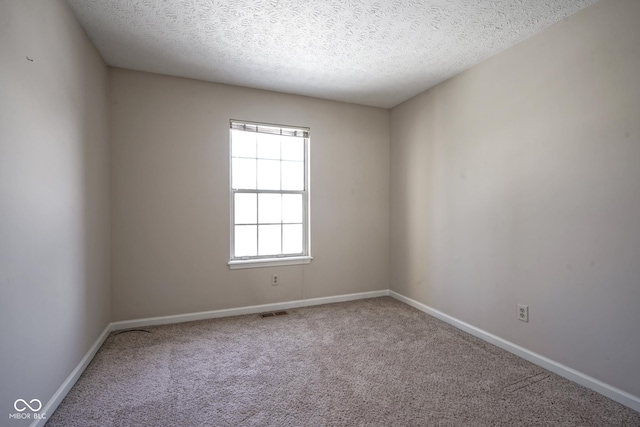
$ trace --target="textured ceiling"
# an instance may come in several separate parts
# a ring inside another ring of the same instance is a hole
[[[451,77],[592,3],[597,0],[238,0],[67,0],[74,12],[107,63],[113,66],[229,84],[272,90],[389,108]]]

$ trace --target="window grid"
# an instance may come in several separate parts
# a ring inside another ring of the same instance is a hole
[[[233,181],[233,171],[231,171],[231,192],[232,204],[231,221],[232,225],[231,240],[231,260],[241,260],[262,259],[307,256],[308,252],[308,130],[288,128],[289,134],[285,135],[281,132],[285,128],[280,128],[280,137],[295,136],[302,139],[302,160],[283,159],[283,144],[280,138],[279,143],[279,158],[259,157],[259,135],[263,132],[257,131],[254,145],[255,157],[233,155],[233,130],[243,130],[247,131],[246,127],[238,128],[238,122],[231,121],[230,139],[231,145],[231,168],[233,168],[233,159],[246,159],[255,160],[255,189],[234,188]],[[256,234],[255,255],[245,256],[235,256],[235,240],[236,226],[254,226]],[[280,194],[280,222],[260,222],[260,194]],[[279,166],[279,184],[280,190],[266,189],[260,189],[259,160],[277,161]],[[261,226],[271,226],[276,225],[280,227],[280,251],[276,254],[260,255],[260,238]],[[256,198],[255,222],[236,222],[235,214],[236,204],[235,198],[236,194],[254,194]],[[302,185],[302,190],[283,190],[283,167],[284,162],[302,164],[303,168]],[[300,203],[301,221],[292,222],[284,220],[284,196],[288,194],[301,195]],[[300,252],[285,252],[285,227],[294,225],[300,226],[302,231]],[[262,125],[253,126],[257,129],[262,128],[274,129],[278,126]]]

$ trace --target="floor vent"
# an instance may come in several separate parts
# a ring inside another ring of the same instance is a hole
[[[287,315],[289,314],[285,311],[276,311],[278,312],[273,312],[263,313],[259,315],[263,318],[272,317]]]

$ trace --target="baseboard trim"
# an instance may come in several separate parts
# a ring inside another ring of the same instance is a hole
[[[30,427],[43,427],[48,420],[48,417],[52,415],[71,389],[75,384],[87,367],[108,336],[111,331],[111,324],[108,324],[90,348],[89,350],[70,374],[39,413],[42,414],[46,414],[46,418],[35,420],[31,423]]]
[[[113,322],[111,331],[148,326],[179,323],[193,321],[250,314],[319,305],[385,296],[389,296],[389,290],[375,291],[342,295],[290,301],[286,302],[241,307],[175,315],[146,318]]]
[[[634,410],[640,412],[640,398],[569,367],[527,349],[483,330],[440,311],[396,292],[390,290],[388,295],[394,298],[468,333],[520,357],[576,383],[586,387]]]

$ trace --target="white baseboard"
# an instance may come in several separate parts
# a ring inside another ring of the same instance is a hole
[[[89,364],[108,336],[111,331],[111,325],[109,323],[79,363],[54,394],[39,413],[40,414],[46,414],[46,418],[34,420],[30,427],[37,427],[44,426],[47,421],[49,416],[52,415],[82,374]]]
[[[505,350],[576,383],[586,387],[634,410],[640,412],[640,398],[557,362],[508,341],[460,320],[394,291],[389,291],[390,296],[470,334]]]
[[[235,316],[281,310],[326,304],[340,302],[385,296],[389,296],[389,290],[375,291],[309,299],[298,300],[285,302],[241,307],[175,315],[146,318],[114,322],[111,325],[111,331],[148,326],[179,323],[185,322],[217,318]]]

